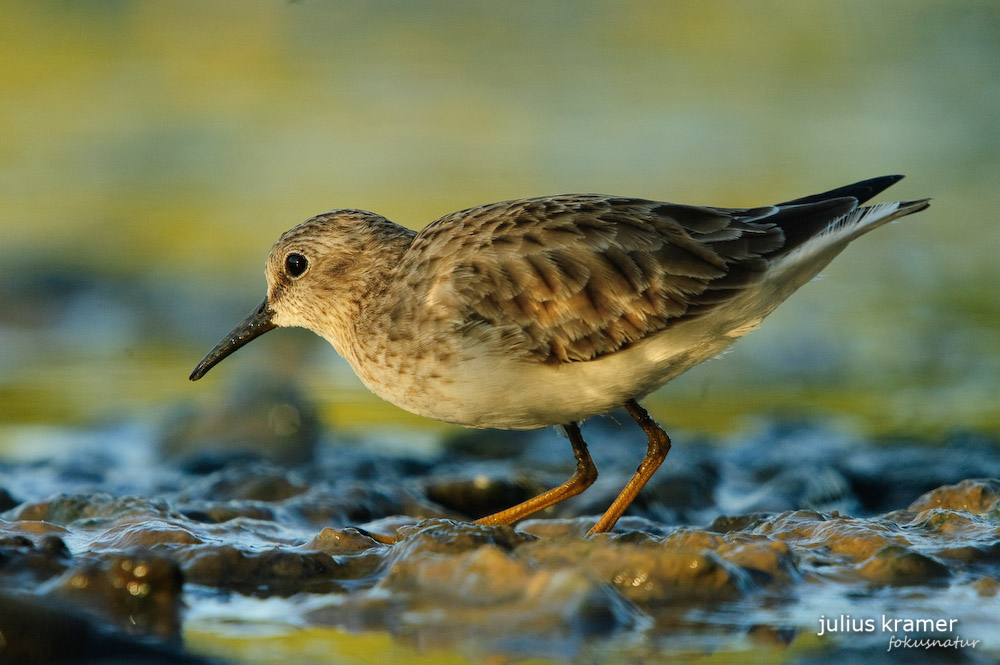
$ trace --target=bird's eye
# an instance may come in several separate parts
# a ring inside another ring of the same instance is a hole
[[[295,278],[300,276],[306,271],[308,264],[306,257],[299,253],[291,253],[285,257],[285,270],[291,277]]]

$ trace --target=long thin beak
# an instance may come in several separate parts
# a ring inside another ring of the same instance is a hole
[[[272,321],[273,313],[266,297],[255,310],[241,322],[200,361],[189,377],[191,381],[196,381],[206,374],[212,367],[237,350],[257,337],[277,327]]]

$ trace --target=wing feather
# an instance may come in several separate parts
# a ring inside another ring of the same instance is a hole
[[[771,259],[787,244],[785,230],[771,219],[790,222],[799,217],[810,221],[810,230],[819,218],[856,208],[857,199],[844,198],[790,206],[747,209],[711,208],[596,195],[567,195],[498,203],[458,212],[437,220],[418,234],[397,269],[402,276],[412,272],[423,275],[408,282],[415,296],[409,300],[410,312],[400,312],[398,326],[422,319],[413,309],[447,302],[451,326],[479,344],[483,353],[520,354],[527,359],[554,363],[590,360],[616,351],[689,318],[704,315],[735,298],[762,279]]]

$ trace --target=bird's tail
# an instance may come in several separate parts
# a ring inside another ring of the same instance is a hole
[[[923,210],[929,206],[930,199],[900,202],[888,202],[854,208],[831,221],[824,229],[775,259],[767,280],[785,297],[817,274],[852,241],[863,234],[904,216]]]
[[[923,210],[929,207],[931,198],[911,201],[878,203],[870,206],[859,207],[850,213],[835,221],[820,235],[832,234],[837,235],[844,234],[844,242],[849,242],[857,237],[888,223],[900,218]]]

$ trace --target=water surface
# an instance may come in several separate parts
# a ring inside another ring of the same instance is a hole
[[[1000,10],[991,2],[681,3],[277,3],[255,0],[236,3],[3,3],[0,27],[0,487],[10,493],[4,543],[53,595],[150,548],[167,592],[151,633],[240,662],[360,662],[371,652],[386,662],[578,657],[611,662],[705,653],[791,661],[877,646],[866,636],[823,639],[810,633],[819,615],[942,614],[976,637],[994,602],[990,511],[897,514],[937,487],[996,473],[989,465],[1000,424],[1000,271],[997,264],[1000,155]],[[660,486],[639,504],[618,538],[596,543],[579,538],[577,516],[595,514],[642,449],[634,434],[596,434],[605,488],[551,516],[555,536],[538,525],[501,536],[437,521],[418,528],[413,543],[437,537],[465,544],[441,554],[444,568],[428,572],[420,546],[397,555],[357,540],[342,554],[321,536],[394,516],[461,519],[478,494],[447,498],[436,487],[483,477],[504,498],[563,479],[569,450],[553,436],[473,439],[450,468],[451,440],[462,431],[407,414],[369,394],[327,345],[304,331],[274,331],[194,385],[185,378],[196,361],[262,298],[265,252],[283,230],[318,212],[341,206],[372,209],[413,228],[465,206],[517,197],[591,191],[712,205],[759,206],[894,171],[909,176],[886,194],[903,198],[935,197],[932,208],[863,238],[731,351],[652,394],[646,404],[677,440]],[[733,595],[720,599],[698,591],[690,604],[640,597],[592,559],[633,549],[702,555],[724,571]],[[339,560],[351,572],[342,580],[279,581],[263,572],[254,589],[194,575],[193,559],[214,547],[235,559],[307,551],[314,570]],[[834,539],[849,525],[831,511],[857,519],[861,532],[892,531],[904,547],[823,558],[831,543],[802,530],[830,522]],[[769,583],[719,552],[726,539],[789,544],[784,572]],[[469,638],[520,613],[539,621],[521,645]],[[496,566],[540,595],[499,598],[479,570]],[[913,585],[863,577],[886,559],[918,562]],[[433,574],[447,574],[463,595],[426,596]],[[532,538],[550,539],[568,552],[558,567]],[[15,576],[4,583],[20,592],[36,588],[36,578]],[[677,544],[684,528],[715,535]],[[712,529],[717,517],[761,518]],[[188,580],[170,596],[171,571]],[[882,488],[879,504],[864,503],[873,485]],[[497,613],[464,604],[478,596]],[[683,454],[706,455],[687,467]]]

